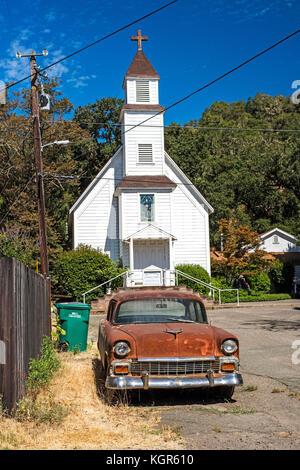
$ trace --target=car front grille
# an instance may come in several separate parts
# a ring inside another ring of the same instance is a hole
[[[177,376],[194,375],[206,373],[211,368],[214,372],[218,372],[220,368],[219,360],[196,360],[194,361],[133,361],[131,364],[131,372],[133,376],[141,376],[143,372],[147,372],[153,376]]]

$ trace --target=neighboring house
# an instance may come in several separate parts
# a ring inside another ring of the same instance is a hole
[[[139,32],[139,45],[138,50],[124,78],[125,103],[121,112],[122,145],[99,173],[70,210],[71,221],[73,226],[73,245],[86,244],[102,250],[115,261],[122,259],[123,265],[130,267],[129,285],[174,285],[174,266],[180,263],[198,263],[210,273],[209,216],[214,210],[166,152],[164,148],[164,109],[159,103],[159,76],[143,52],[141,46],[141,37]]]
[[[272,253],[276,253],[295,252],[300,251],[300,247],[296,246],[297,238],[290,234],[278,228],[273,229],[268,231],[260,235],[262,242],[260,249],[267,252]]]
[[[297,238],[290,234],[276,227],[260,235],[262,242],[260,249],[267,252],[272,254],[283,261],[287,261],[294,265],[294,290],[296,294],[297,287],[300,285],[300,246],[297,246]]]

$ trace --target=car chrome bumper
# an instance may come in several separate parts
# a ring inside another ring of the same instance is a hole
[[[205,375],[207,376],[197,377],[157,377],[149,376],[146,372],[142,377],[124,376],[118,376],[112,375],[107,377],[105,384],[107,388],[112,389],[164,389],[212,387],[225,386],[236,386],[244,384],[241,374],[237,373],[229,373],[215,376],[213,372]]]

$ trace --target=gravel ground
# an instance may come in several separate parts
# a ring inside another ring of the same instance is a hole
[[[141,392],[138,400],[139,406],[155,406],[160,410],[161,418],[160,426],[171,426],[177,429],[185,440],[186,449],[228,449],[241,450],[248,449],[267,450],[276,449],[291,450],[300,449],[300,364],[293,364],[292,355],[295,351],[292,346],[295,341],[300,339],[299,329],[300,325],[300,300],[286,302],[253,304],[237,308],[225,308],[207,311],[213,325],[223,328],[237,335],[240,341],[241,370],[245,385],[237,388],[230,402],[216,399],[212,393],[198,390]],[[97,341],[99,316],[90,318],[89,340]]]

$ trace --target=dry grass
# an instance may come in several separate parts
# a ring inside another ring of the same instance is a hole
[[[76,355],[69,353],[60,354],[62,367],[55,377],[51,386],[51,391],[57,400],[60,400],[70,405],[69,414],[59,426],[44,424],[38,425],[32,422],[19,422],[12,418],[0,417],[0,449],[179,449],[184,447],[178,430],[169,427],[162,428],[158,426],[160,419],[158,410],[153,407],[145,407],[133,406],[123,403],[113,406],[107,405],[104,395],[103,385],[97,374],[95,380],[95,363],[97,363],[97,352],[95,346],[90,351]]]

